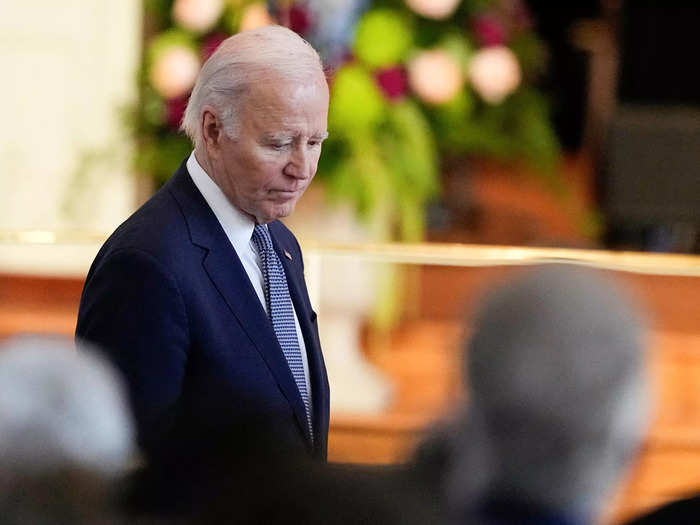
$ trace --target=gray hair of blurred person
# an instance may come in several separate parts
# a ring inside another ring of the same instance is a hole
[[[181,129],[189,136],[196,148],[201,147],[201,121],[204,108],[210,106],[215,109],[229,138],[236,138],[238,114],[246,93],[256,82],[267,81],[275,81],[268,76],[276,74],[284,78],[306,84],[315,77],[325,79],[321,59],[313,47],[297,34],[285,27],[273,25],[241,32],[225,40],[205,63],[198,76],[187,106],[182,122]]]
[[[122,474],[134,458],[134,426],[120,379],[110,365],[88,348],[79,345],[78,352],[74,343],[59,337],[23,337],[8,341],[0,346],[0,470],[3,476],[20,475],[25,476],[72,468],[107,476]]]
[[[465,358],[469,404],[449,434],[451,458],[444,481],[448,508],[463,516],[465,508],[492,497],[535,505],[588,520],[598,517],[625,465],[637,451],[648,423],[650,407],[644,363],[642,317],[612,280],[593,270],[566,265],[554,265],[533,269],[487,294],[475,319]]]

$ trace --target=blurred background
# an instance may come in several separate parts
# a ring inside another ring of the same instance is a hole
[[[177,129],[198,68],[223,39],[239,30],[275,22],[290,26],[317,47],[325,59],[332,96],[329,131],[314,191],[332,208],[348,207],[375,241],[448,241],[511,245],[578,246],[669,252],[699,252],[700,76],[687,57],[692,32],[700,20],[699,8],[649,2],[583,1],[564,6],[516,0],[270,0],[157,0],[84,3],[35,1],[8,3],[2,22],[2,64],[6,79],[0,89],[9,113],[0,144],[8,169],[1,174],[1,230],[77,230],[107,233],[171,175],[191,145]]]
[[[334,402],[330,449],[333,460],[386,463],[404,458],[425,424],[461,400],[461,341],[480,291],[529,263],[563,260],[605,268],[628,286],[650,314],[649,363],[656,382],[658,414],[638,466],[615,502],[615,517],[627,516],[700,486],[700,333],[696,324],[700,309],[700,249],[700,73],[692,58],[700,8],[671,2],[582,1],[567,3],[509,0],[146,0],[3,1],[0,22],[0,99],[5,101],[5,125],[0,128],[0,150],[5,166],[0,175],[0,339],[19,332],[72,334],[84,276],[102,240],[173,173],[192,148],[178,127],[199,67],[225,37],[244,29],[271,23],[287,25],[310,41],[324,57],[331,94],[329,132],[315,181],[288,222],[303,243],[310,292],[319,316]]]

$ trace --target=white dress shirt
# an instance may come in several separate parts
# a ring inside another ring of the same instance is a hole
[[[263,308],[267,313],[267,306],[264,294],[264,280],[261,268],[261,261],[252,239],[255,223],[251,217],[234,207],[218,186],[208,175],[200,165],[193,151],[186,162],[187,169],[194,183],[217,218],[240,260]],[[293,303],[295,326],[303,364],[306,386],[311,407],[311,389],[307,354],[296,311]]]

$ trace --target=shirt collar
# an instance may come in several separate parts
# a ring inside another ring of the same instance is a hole
[[[255,223],[252,218],[235,207],[228,199],[219,187],[204,170],[198,162],[193,151],[186,162],[187,169],[194,183],[217,218],[228,238],[238,253],[247,248],[251,239]]]

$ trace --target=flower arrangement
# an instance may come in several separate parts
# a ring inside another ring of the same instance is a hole
[[[474,155],[528,160],[543,173],[552,173],[559,153],[558,144],[549,122],[546,103],[533,84],[545,61],[545,50],[533,31],[531,18],[522,0],[285,0],[263,2],[259,0],[145,0],[148,29],[141,79],[142,100],[135,123],[139,141],[137,168],[163,183],[192,148],[187,139],[177,130],[199,67],[224,39],[237,31],[278,22],[298,32],[319,50],[328,66],[331,97],[329,132],[317,174],[331,197],[351,200],[359,212],[385,224],[380,236],[385,239],[419,240],[423,235],[426,202],[438,194],[440,161],[446,156]]]

